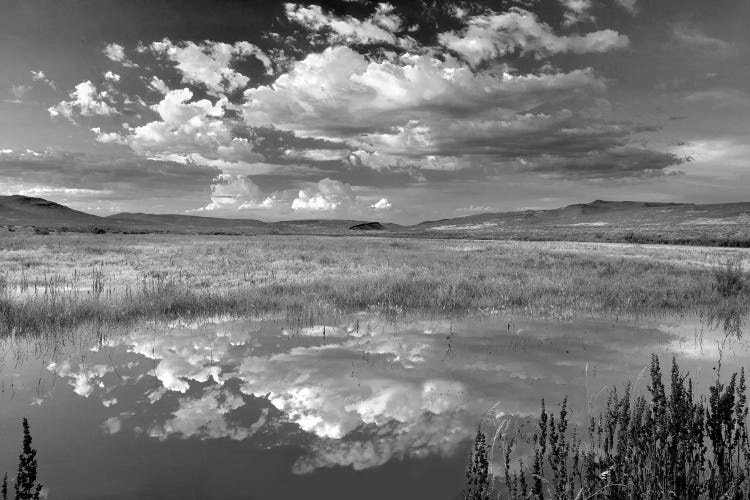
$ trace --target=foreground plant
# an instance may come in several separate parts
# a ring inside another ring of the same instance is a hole
[[[37,482],[37,473],[38,465],[36,457],[37,451],[31,446],[32,440],[29,427],[28,420],[23,417],[23,447],[19,459],[18,467],[15,485],[15,500],[39,500],[43,486]],[[8,500],[8,491],[7,472],[4,476],[0,493],[2,500]]]
[[[748,411],[744,370],[731,376],[728,383],[722,383],[718,377],[705,396],[695,398],[691,379],[681,371],[673,358],[668,391],[664,384],[658,358],[652,355],[648,395],[633,397],[629,383],[621,396],[615,389],[611,392],[601,413],[589,421],[586,440],[580,438],[575,427],[570,426],[565,398],[557,414],[548,412],[543,402],[531,441],[531,467],[525,466],[521,458],[516,462],[512,457],[517,450],[515,437],[503,436],[505,489],[496,488],[494,497],[518,499],[653,499],[675,498],[686,499],[744,499],[750,496],[750,446],[747,423]],[[469,484],[469,491],[489,491],[491,480],[487,478],[484,488]],[[476,437],[472,457],[477,456],[477,446],[484,446],[484,439]],[[491,498],[487,496],[466,498]]]

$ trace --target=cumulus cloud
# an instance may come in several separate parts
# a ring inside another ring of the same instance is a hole
[[[249,82],[250,78],[230,67],[233,61],[253,56],[263,63],[269,73],[273,70],[273,63],[257,46],[245,41],[240,41],[233,44],[206,41],[199,44],[191,41],[174,42],[166,38],[161,41],[151,43],[148,48],[152,53],[163,56],[172,61],[180,72],[184,83],[203,86],[211,93],[216,94],[230,93],[246,87]]]
[[[443,33],[439,36],[440,44],[457,53],[474,67],[485,61],[511,54],[518,51],[540,57],[569,52],[578,54],[589,53],[600,53],[629,46],[629,37],[608,29],[581,35],[562,36],[555,34],[550,26],[540,21],[535,14],[518,8],[514,8],[501,14],[492,13],[471,17],[468,22],[468,26],[459,32],[454,31]]]
[[[225,97],[214,102],[204,98],[193,102],[193,92],[187,88],[168,91],[159,102],[151,107],[162,119],[147,123],[141,126],[131,128],[126,138],[133,150],[141,154],[190,153],[202,152],[206,154],[215,154],[219,146],[232,143],[231,124],[223,119],[227,102]]]
[[[171,91],[163,80],[155,76],[153,76],[149,82],[148,85],[149,88],[158,92],[162,94],[166,94]]]
[[[103,388],[105,383],[101,380],[104,375],[113,371],[113,367],[97,364],[91,366],[87,366],[83,363],[75,367],[67,360],[58,365],[54,363],[49,365],[48,369],[54,372],[61,377],[70,379],[68,384],[72,386],[75,393],[83,397],[87,397],[91,396],[96,388]]]
[[[347,207],[355,203],[356,196],[350,185],[326,177],[314,185],[299,191],[297,197],[292,201],[291,208],[295,211],[333,211]]]
[[[131,68],[138,67],[138,65],[134,63],[126,56],[125,49],[123,46],[116,43],[108,43],[105,47],[102,52],[109,60],[120,63],[122,66]]]
[[[370,206],[372,208],[376,210],[386,210],[392,207],[392,204],[388,198],[382,198]]]
[[[362,21],[350,16],[340,17],[327,13],[318,5],[303,6],[292,3],[285,4],[286,14],[289,19],[311,30],[318,32],[323,32],[327,42],[331,44],[338,43],[359,44],[382,43],[397,44],[397,38],[395,33],[402,29],[402,21],[391,4],[379,3],[375,12],[368,18]]]
[[[237,395],[228,390],[224,390],[214,387],[207,387],[198,398],[180,398],[178,402],[178,408],[167,421],[162,424],[152,426],[148,431],[148,435],[162,440],[176,434],[184,438],[192,437],[206,439],[229,438],[235,440],[247,439],[264,425],[267,412],[261,415],[259,421],[249,427],[229,425],[226,415],[233,410],[243,407],[245,403],[241,395]]]
[[[111,71],[107,71],[104,75],[105,80],[112,82],[119,82],[120,80],[120,75]]]
[[[207,212],[231,209],[237,210],[250,209],[265,209],[272,208],[275,203],[275,199],[267,196],[246,176],[235,176],[227,174],[223,174],[215,178],[211,187],[211,202],[207,205],[195,211],[198,212]]]
[[[114,105],[113,96],[106,90],[99,90],[92,82],[87,80],[76,85],[74,90],[69,94],[70,100],[60,102],[56,105],[47,109],[49,113],[52,117],[63,116],[75,124],[75,119],[76,115],[89,117],[98,115],[101,116],[107,116],[117,114],[118,112]]]
[[[122,135],[116,132],[103,132],[100,127],[95,127],[90,129],[96,136],[96,141],[101,143],[108,144],[119,144],[123,145],[128,144],[122,136]]]
[[[249,126],[274,126],[307,137],[342,139],[367,137],[375,129],[406,126],[427,118],[439,120],[496,110],[500,113],[498,117],[507,116],[550,102],[558,102],[575,91],[600,92],[605,86],[590,70],[576,70],[569,73],[535,74],[524,75],[476,73],[459,61],[449,56],[442,60],[426,55],[403,55],[397,63],[387,61],[375,62],[347,47],[333,47],[297,62],[290,72],[279,77],[272,86],[263,86],[246,90],[243,117]],[[411,126],[412,133],[420,130]]]

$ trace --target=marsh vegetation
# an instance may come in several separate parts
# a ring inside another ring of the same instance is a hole
[[[482,242],[466,240],[416,240],[356,237],[212,237],[165,235],[80,235],[60,233],[48,236],[13,235],[0,241],[0,329],[2,333],[30,334],[51,332],[88,324],[115,325],[143,320],[220,315],[236,316],[281,313],[299,317],[366,310],[398,315],[411,312],[450,315],[496,312],[509,312],[553,318],[568,318],[577,314],[614,315],[707,314],[719,304],[745,307],[746,294],[726,296],[724,288],[737,285],[717,280],[716,269],[729,259],[744,255],[742,250],[572,243]]]
[[[561,399],[558,412],[549,412],[542,399],[539,417],[530,425],[502,425],[489,431],[493,447],[499,448],[504,464],[504,483],[491,477],[486,438],[481,429],[477,433],[467,469],[466,499],[487,500],[492,498],[529,499],[655,499],[674,498],[697,499],[743,499],[750,495],[750,448],[746,381],[744,369],[722,382],[719,369],[714,382],[705,394],[696,394],[689,374],[681,372],[673,357],[668,386],[664,382],[658,356],[651,358],[647,394],[635,395],[629,382],[619,393],[616,388],[610,391],[602,410],[597,416],[591,416],[586,430],[571,424],[566,398]],[[520,443],[527,453],[525,457],[513,458]]]

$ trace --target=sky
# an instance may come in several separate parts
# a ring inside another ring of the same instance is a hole
[[[748,201],[750,143],[750,3],[745,0],[573,0],[457,1],[421,0],[387,3],[351,0],[309,3],[173,0],[98,1],[0,0],[0,193],[38,196],[98,215],[126,212],[172,213],[267,220],[341,218],[412,223],[484,212],[552,208],[597,199],[708,203]]]

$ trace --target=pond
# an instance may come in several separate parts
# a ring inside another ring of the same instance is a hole
[[[108,336],[80,333],[52,340],[0,340],[0,470],[14,476],[21,445],[21,418],[28,417],[39,460],[39,475],[49,499],[151,498],[338,499],[455,498],[463,486],[464,470],[475,430],[481,419],[513,415],[525,420],[536,417],[542,397],[553,410],[565,394],[574,420],[582,421],[602,407],[608,389],[631,379],[636,393],[646,391],[650,354],[659,354],[665,372],[673,355],[703,391],[713,380],[720,353],[723,373],[728,374],[748,362],[749,352],[744,340],[729,340],[694,319],[579,319],[567,321],[528,320],[499,315],[457,320],[424,318],[395,321],[365,314],[316,323],[280,319],[230,320],[218,318],[197,323],[150,324]]]

